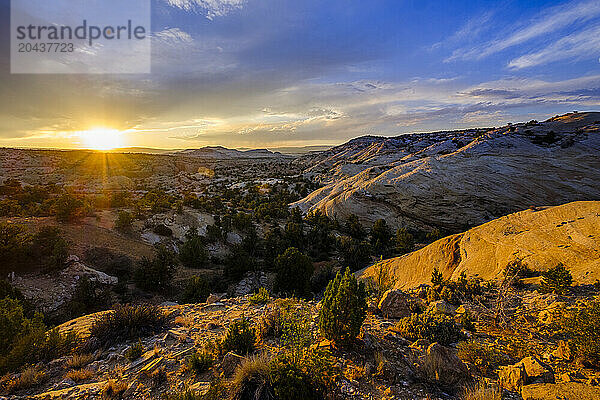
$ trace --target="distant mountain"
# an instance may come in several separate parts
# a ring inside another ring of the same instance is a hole
[[[368,225],[381,217],[392,226],[425,229],[437,227],[453,231],[459,231],[534,205],[557,205],[578,200],[600,200],[600,112],[587,112],[558,116],[541,123],[533,121],[496,128],[412,134],[388,138],[372,136],[360,137],[326,151],[301,157],[296,162],[303,166],[305,174],[326,185],[291,206],[299,206],[304,211],[318,209],[341,220],[353,213]]]
[[[576,282],[582,284],[593,284],[600,276],[600,201],[587,201],[570,203],[541,210],[528,210],[508,215],[462,233],[446,237],[412,253],[380,262],[377,268],[369,267],[360,274],[364,277],[375,276],[379,267],[389,270],[395,278],[397,288],[411,288],[423,283],[429,284],[433,269],[437,267],[443,274],[446,279],[457,279],[463,271],[470,277],[476,276],[488,280],[500,277],[508,263],[519,259],[530,268],[538,271],[550,268],[562,263],[570,270]]]
[[[176,152],[176,154],[209,159],[239,159],[250,158],[254,159],[261,158],[286,157],[280,153],[270,151],[266,149],[253,149],[241,151],[234,149],[230,149],[220,146],[209,146],[198,149],[187,149]]]

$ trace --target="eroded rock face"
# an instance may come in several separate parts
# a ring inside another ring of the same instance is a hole
[[[396,319],[408,317],[412,314],[411,305],[412,300],[409,295],[400,290],[388,290],[383,296],[378,305],[378,309],[385,318],[396,318]]]
[[[554,383],[555,380],[553,371],[549,366],[534,357],[526,357],[516,364],[509,366],[501,367],[499,371],[499,377],[505,388],[512,390],[517,390],[522,386],[537,383]]]
[[[341,220],[355,213],[365,224],[370,225],[381,217],[394,227],[424,229],[438,227],[454,231],[481,224],[504,215],[532,206],[553,205],[599,197],[600,159],[596,156],[600,150],[600,113],[578,113],[556,118],[537,124],[517,124],[496,129],[404,135],[392,138],[368,136],[356,139],[315,156],[306,157],[306,174],[328,184],[294,204],[305,211],[318,209]]]
[[[583,383],[575,382],[565,382],[556,384],[546,383],[535,384],[524,386],[522,389],[521,394],[524,400],[555,400],[557,399],[590,400],[600,399],[600,387],[596,386],[587,385]]]

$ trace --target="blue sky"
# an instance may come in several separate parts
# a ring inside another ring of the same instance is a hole
[[[153,0],[153,42],[152,75],[17,76],[8,74],[7,45],[8,31],[3,29],[0,108],[0,146],[78,147],[77,132],[99,126],[121,130],[127,145],[178,148],[220,144],[231,147],[265,147],[337,144],[365,133],[390,136],[404,133],[487,126],[549,117],[574,110],[598,110],[600,105],[600,1],[460,1],[248,0]],[[2,0],[2,19],[8,19],[8,0]]]

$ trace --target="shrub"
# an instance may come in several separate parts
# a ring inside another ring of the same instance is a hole
[[[392,237],[392,233],[389,228],[385,220],[379,218],[374,224],[371,230],[370,235],[371,245],[373,249],[375,255],[385,255],[388,253],[390,246]]]
[[[204,277],[200,276],[195,276],[189,279],[181,296],[181,303],[189,303],[206,302],[207,299],[211,292],[211,285],[208,280]]]
[[[9,394],[17,391],[26,389],[30,389],[39,385],[45,381],[47,377],[45,373],[41,371],[36,367],[29,367],[22,372],[15,378],[11,379],[4,385],[6,390]]]
[[[433,270],[432,272],[431,283],[435,286],[440,286],[444,283],[444,279],[442,274],[436,266]]]
[[[508,357],[495,348],[488,345],[471,340],[458,343],[458,355],[461,360],[471,363],[478,369],[481,374],[486,375],[490,374],[496,369],[498,365],[503,365],[509,361]]]
[[[8,272],[10,267],[25,256],[27,250],[31,243],[31,235],[27,232],[23,226],[8,223],[0,222],[0,269]]]
[[[33,236],[30,253],[34,260],[43,268],[52,269],[62,268],[67,260],[69,247],[67,242],[62,238],[60,229],[56,227],[43,227]]]
[[[549,293],[564,294],[572,284],[573,280],[571,273],[563,264],[559,264],[552,268],[547,271],[542,273],[542,280],[540,290],[543,293]]]
[[[304,297],[310,295],[310,280],[314,271],[314,268],[309,257],[301,253],[298,249],[291,247],[286,250],[282,255],[278,256],[275,262],[277,273],[275,280],[275,286],[277,291],[295,295],[295,296]]]
[[[584,363],[591,365],[595,367],[600,367],[600,299],[586,304],[580,308],[572,310],[566,313],[560,322],[561,331],[568,340],[569,346],[574,356]]]
[[[99,340],[101,345],[113,344],[129,340],[136,339],[153,334],[161,330],[166,325],[166,318],[162,310],[157,306],[146,304],[141,305],[127,305],[119,306],[114,309],[103,314],[94,321],[90,329],[90,334]]]
[[[395,244],[396,252],[400,254],[404,254],[409,252],[413,249],[414,245],[414,236],[404,228],[401,228],[396,231],[395,240]]]
[[[495,385],[491,385],[486,383],[482,381],[477,384],[473,386],[470,386],[464,389],[464,392],[461,398],[463,400],[502,400],[502,388]]]
[[[144,351],[144,347],[140,339],[139,341],[129,347],[125,353],[125,357],[131,362],[136,360],[141,357]]]
[[[313,293],[319,293],[323,292],[327,285],[331,280],[335,278],[335,272],[333,267],[331,263],[327,263],[326,265],[323,265],[314,272],[311,281],[311,286]]]
[[[124,233],[128,233],[131,232],[132,228],[132,224],[134,219],[132,214],[126,211],[119,211],[117,218],[115,222],[115,228],[119,231]]]
[[[208,370],[213,366],[214,360],[212,354],[206,350],[202,350],[194,353],[188,358],[186,366],[187,366],[187,369],[195,374],[200,374]]]
[[[267,289],[263,287],[260,287],[258,291],[249,297],[249,302],[254,305],[259,304],[265,304],[269,302],[270,301],[270,297],[269,293]]]
[[[123,381],[114,381],[111,378],[103,388],[101,393],[102,399],[109,400],[113,400],[122,398],[122,396],[128,387],[127,383]]]
[[[401,319],[396,326],[396,330],[407,339],[412,340],[425,339],[432,343],[437,342],[444,345],[448,345],[456,342],[461,338],[461,333],[460,329],[452,318],[448,316],[428,313],[414,314],[412,316]]]
[[[176,257],[174,253],[163,245],[159,245],[156,249],[156,253],[154,259],[143,258],[140,262],[134,273],[134,280],[137,286],[144,290],[153,291],[160,291],[166,289],[171,283],[175,271],[176,261]]]
[[[71,370],[66,373],[68,374],[65,374],[65,379],[70,379],[75,382],[80,382],[89,379],[93,376],[94,376],[94,372],[90,369],[74,369],[76,370]]]
[[[362,282],[358,283],[355,277],[351,274],[349,269],[346,269],[345,273],[338,272],[335,279],[328,284],[319,314],[319,329],[322,335],[338,344],[343,345],[351,343],[354,338],[358,335],[363,322],[366,317],[367,301],[366,302],[367,293]]]
[[[86,250],[84,256],[85,263],[91,264],[94,268],[111,275],[119,277],[119,281],[126,280],[130,277],[133,264],[131,258],[124,254],[116,254],[108,249],[101,247],[94,247]]]
[[[83,353],[85,354],[76,354],[71,357],[66,363],[66,366],[69,368],[76,369],[80,369],[84,367],[90,363],[94,360],[94,356],[93,355],[88,353]]]
[[[342,256],[344,264],[349,267],[352,271],[356,271],[365,267],[368,265],[371,259],[371,247],[368,242],[346,237],[338,238],[338,249]]]
[[[226,391],[224,385],[220,380],[216,380],[211,382],[208,391],[204,394],[197,394],[191,390],[187,389],[166,395],[166,400],[217,400],[225,398]]]
[[[161,236],[169,237],[173,234],[172,230],[163,224],[158,224],[153,228],[153,232],[158,235]]]
[[[231,351],[240,355],[245,355],[254,351],[256,340],[256,334],[254,329],[250,325],[247,319],[243,317],[241,319],[231,323],[225,336],[221,343],[221,349],[225,352]]]
[[[54,206],[54,212],[58,220],[62,222],[68,222],[80,218],[84,216],[84,205],[82,200],[68,193],[65,193],[55,201]]]
[[[184,266],[188,268],[203,268],[207,264],[209,256],[201,237],[194,232],[186,236],[186,241],[179,246],[179,259]]]

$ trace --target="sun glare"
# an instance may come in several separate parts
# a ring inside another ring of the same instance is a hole
[[[105,128],[94,128],[80,133],[81,137],[86,148],[96,150],[111,150],[117,148],[122,147],[122,135],[118,130]]]

